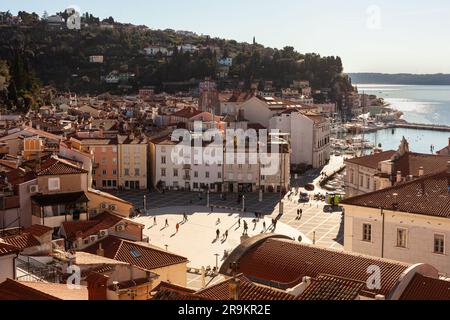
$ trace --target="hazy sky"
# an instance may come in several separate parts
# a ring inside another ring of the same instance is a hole
[[[151,28],[158,29],[172,28],[178,30],[189,30],[197,33],[250,42],[254,35],[258,43],[268,46],[280,48],[290,44],[301,52],[316,52],[322,55],[338,55],[342,57],[346,72],[373,72],[450,73],[450,2],[446,0],[376,0],[372,1],[362,0],[231,0],[226,1],[210,0],[129,0],[125,1],[87,0],[62,1],[46,0],[35,1],[9,0],[1,0],[0,11],[11,10],[14,14],[19,10],[34,11],[40,15],[46,10],[51,14],[73,5],[79,7],[82,13],[88,11],[102,18],[113,16],[117,21],[144,24]]]

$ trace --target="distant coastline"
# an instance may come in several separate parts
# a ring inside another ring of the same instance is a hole
[[[386,84],[409,85],[450,85],[450,74],[409,74],[405,73],[397,74],[371,73],[350,73],[348,74],[352,81],[353,84]]]

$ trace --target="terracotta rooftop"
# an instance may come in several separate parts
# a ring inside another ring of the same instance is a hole
[[[65,161],[59,160],[54,158],[50,158],[41,165],[41,169],[37,172],[37,176],[61,175],[74,174],[87,173],[87,171],[71,164]]]
[[[383,161],[390,160],[392,157],[396,152],[396,151],[391,150],[371,155],[349,159],[345,160],[345,162],[354,164],[374,169],[378,169],[378,164]]]
[[[440,217],[450,217],[450,195],[448,187],[448,180],[449,174],[445,171],[440,173],[424,176],[415,180],[370,193],[346,199],[341,203],[348,205],[369,207],[372,208],[382,208],[388,210],[395,210],[403,212]],[[396,198],[393,194],[397,194]]]
[[[62,284],[58,283],[31,282],[19,282],[23,285],[27,287],[44,293],[54,297],[61,300],[88,300],[88,292],[87,287],[81,286],[77,289],[71,289],[66,283]]]
[[[8,180],[8,182],[12,184],[12,185],[16,185],[24,183],[34,179],[36,179],[36,175],[33,171],[25,172],[21,169],[17,169],[8,172],[5,174]]]
[[[253,283],[249,279],[244,276],[237,277],[240,281],[240,293],[239,300],[263,300],[267,301],[272,300],[294,300],[295,296],[284,292],[280,290],[274,289],[261,285]],[[230,300],[229,286],[232,279],[232,277],[220,283],[207,288],[197,292],[196,295],[200,296],[207,299],[214,300]]]
[[[19,253],[20,251],[20,249],[14,246],[7,243],[0,242],[0,256],[11,255],[9,254]]]
[[[365,283],[358,281],[331,276],[321,275],[316,279],[312,279],[312,282],[303,293],[299,296],[298,300],[326,300],[330,301],[345,300],[354,300],[358,297],[360,292],[364,289]]]
[[[133,204],[129,202],[113,195],[109,193],[98,190],[93,189],[89,189],[88,191],[88,195],[91,194],[99,196],[106,198],[126,204],[131,205]]]
[[[353,280],[367,282],[367,270],[369,266],[376,265],[380,267],[382,278],[381,289],[370,291],[371,293],[386,295],[396,284],[400,276],[410,265],[405,263],[398,262],[352,253],[328,249],[302,244],[291,240],[266,238],[253,245],[248,246],[252,239],[251,238],[234,250],[242,253],[238,256],[239,270],[250,280],[283,289],[291,288],[300,283],[305,276],[315,278],[324,274]]]
[[[444,280],[427,277],[420,274],[416,274],[403,293],[400,300],[450,300],[450,282]]]
[[[180,110],[172,114],[171,116],[176,117],[184,118],[189,119],[193,117],[202,113],[204,112],[192,107],[188,107]]]
[[[28,233],[23,233],[19,235],[9,236],[2,238],[2,240],[6,243],[22,250],[28,248],[41,245],[41,244],[32,234]]]
[[[23,233],[28,233],[33,235],[37,237],[39,237],[49,232],[53,232],[53,228],[47,226],[34,224],[30,227],[23,230]]]
[[[65,232],[67,239],[72,240],[76,240],[78,232],[80,235],[82,239],[98,233],[99,231],[108,229],[114,226],[120,222],[125,219],[125,218],[106,212],[105,212],[87,221],[77,221],[65,222],[61,224]]]
[[[24,285],[20,282],[11,279],[7,279],[7,280],[0,284],[0,300],[60,300],[55,297],[35,289],[29,287]]]
[[[399,158],[395,163],[395,172],[400,171],[402,172],[402,176],[406,176],[413,175],[414,177],[418,177],[420,168],[423,167],[426,175],[439,172],[447,168],[447,164],[450,160],[450,156],[441,156],[435,155],[414,153],[408,152]]]
[[[160,284],[152,290],[152,296],[153,294],[152,300],[188,300],[186,301],[193,300],[208,300],[206,299],[195,295],[195,290],[190,289],[165,282],[160,282]]]
[[[133,242],[109,235],[108,237],[94,244],[83,250],[83,251],[96,254],[97,250],[101,244],[105,257],[117,260],[131,264],[137,267],[148,271],[173,265],[184,263],[188,262],[187,258],[171,253],[143,244]]]
[[[88,300],[88,289],[82,285],[80,289],[71,289],[65,284],[60,284],[37,282],[22,282],[9,279],[0,284],[0,300]]]

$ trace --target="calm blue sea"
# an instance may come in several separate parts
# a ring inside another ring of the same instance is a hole
[[[364,92],[368,94],[374,94],[384,99],[395,108],[405,113],[404,118],[406,121],[414,123],[437,124],[450,125],[450,86],[419,86],[397,85],[379,85],[375,84],[371,85],[363,84],[365,85],[357,85],[360,93]]]
[[[404,119],[409,122],[415,123],[436,124],[450,125],[450,86],[422,86],[365,84],[357,86],[360,93],[374,94],[384,99],[396,109],[404,112]],[[435,152],[448,145],[448,140],[450,136],[450,132],[441,132],[424,130],[396,129],[394,133],[390,130],[383,130],[376,133],[367,134],[365,138],[375,144],[381,143],[384,150],[397,149],[403,136],[405,136],[410,143],[410,147],[414,152],[429,153],[431,145],[435,145]]]

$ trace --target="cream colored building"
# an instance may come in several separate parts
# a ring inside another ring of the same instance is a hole
[[[450,158],[450,156],[423,154],[410,152],[409,145],[405,138],[403,138],[397,151],[377,152],[371,155],[345,160],[346,170],[345,182],[346,196],[350,197],[364,194],[378,190],[384,189],[392,186],[417,179],[425,175],[435,173],[445,169]]]
[[[152,139],[149,144],[150,151],[151,179],[153,187],[162,188],[166,188],[172,190],[180,190],[180,189],[197,191],[208,190],[215,192],[221,192],[223,179],[223,165],[220,163],[207,163],[207,161],[196,161],[198,151],[192,148],[190,156],[186,160],[186,164],[178,163],[172,157],[175,152],[176,143],[172,141],[170,136],[165,136],[157,139]],[[207,147],[208,143],[203,143],[203,147]],[[223,161],[222,156],[219,160]],[[203,148],[203,152],[207,152]]]
[[[448,170],[435,174],[427,175],[412,181],[381,190],[347,199],[342,202],[345,212],[344,246],[346,251],[350,251],[410,263],[428,263],[434,266],[444,275],[450,276],[450,241],[450,221],[449,217],[450,209],[450,197],[449,193],[450,177],[450,165]]]
[[[310,112],[303,112],[296,108],[290,108],[271,118],[269,123],[270,129],[277,129],[282,132],[290,134],[290,142],[292,151],[291,156],[291,163],[296,165],[303,164],[310,165],[315,168],[319,168],[327,164],[330,158],[331,151],[330,138],[330,122],[323,116]]]
[[[119,135],[118,138],[119,160],[119,187],[128,190],[143,190],[147,189],[147,181],[148,177],[147,173],[148,161],[147,163],[148,155],[148,151],[147,138],[144,136],[133,136],[135,135],[123,136]]]

